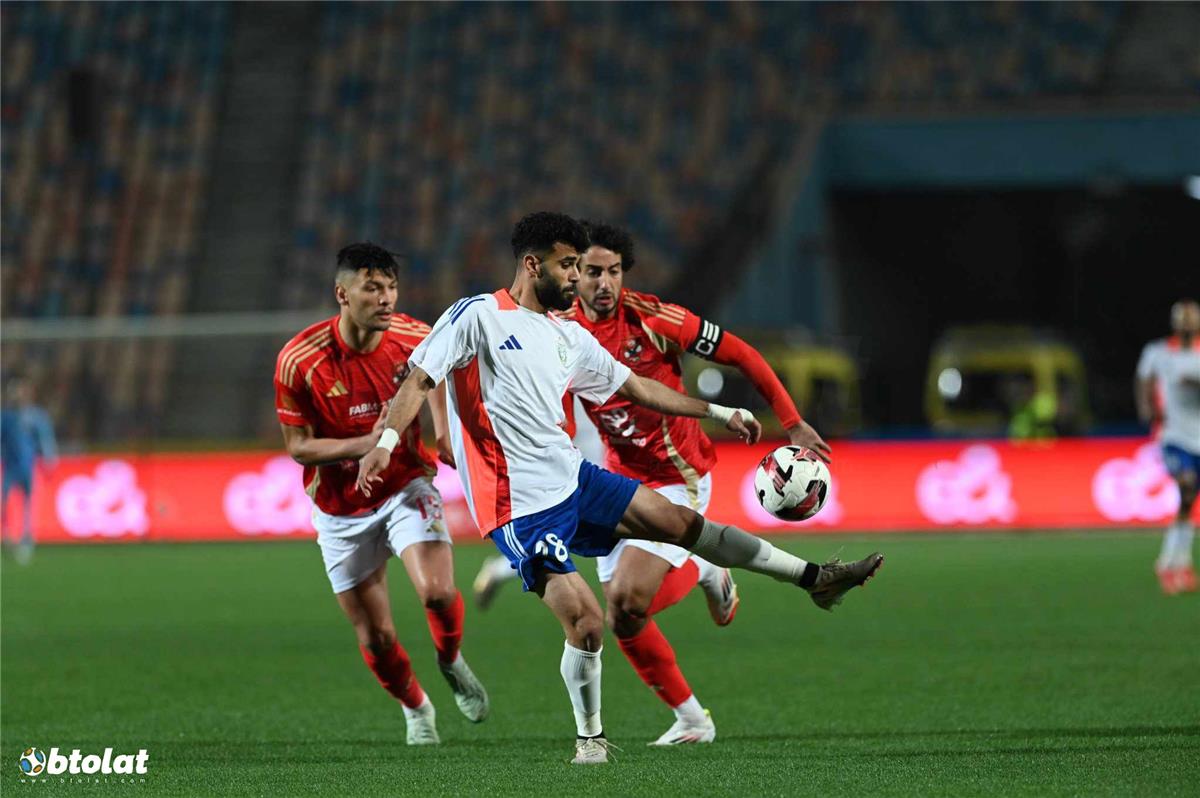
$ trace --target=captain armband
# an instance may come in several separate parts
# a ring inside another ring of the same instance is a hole
[[[719,347],[724,333],[720,326],[701,317],[699,330],[697,336],[687,351],[702,358],[712,360]]]

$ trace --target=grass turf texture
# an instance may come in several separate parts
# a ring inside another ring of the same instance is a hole
[[[440,748],[407,748],[400,709],[367,672],[329,590],[313,543],[42,548],[30,568],[3,566],[1,791],[15,795],[82,794],[202,795],[591,794],[1196,795],[1200,778],[1200,595],[1163,598],[1150,571],[1158,537],[1147,533],[960,537],[790,538],[786,548],[816,558],[843,547],[847,559],[880,547],[889,559],[878,577],[831,615],[817,610],[800,591],[748,574],[739,579],[744,603],[734,625],[714,628],[698,592],[658,617],[697,695],[713,712],[719,732],[714,746],[647,749],[673,718],[639,680],[610,639],[605,652],[604,719],[609,738],[623,747],[614,766],[571,768],[573,722],[558,669],[563,637],[538,601],[509,589],[486,615],[468,605],[465,654],[492,693],[492,717],[477,727],[461,718],[437,670],[425,623],[398,561],[391,562],[391,588],[399,633],[439,711]],[[16,759],[26,747],[150,752],[150,771],[139,784],[22,783]],[[490,546],[462,545],[455,551],[459,585],[465,589]]]

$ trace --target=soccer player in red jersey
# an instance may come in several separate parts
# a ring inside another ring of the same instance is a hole
[[[420,685],[394,628],[386,579],[386,562],[394,554],[401,558],[426,613],[441,671],[449,683],[461,712],[471,721],[480,722],[488,715],[488,695],[461,655],[464,603],[454,584],[450,538],[443,520],[441,497],[432,482],[437,463],[421,442],[419,420],[414,420],[404,432],[377,491],[367,496],[355,489],[357,460],[376,446],[384,426],[388,402],[407,373],[409,355],[431,330],[426,324],[394,310],[397,299],[397,263],[390,252],[370,243],[357,243],[338,252],[335,289],[340,314],[306,328],[285,345],[278,356],[275,375],[276,407],[288,453],[304,467],[304,486],[314,502],[313,521],[326,569],[338,603],[354,627],[363,659],[385,689],[401,702],[406,720],[408,745],[439,743],[434,707]],[[444,419],[443,395],[429,393],[436,426]]]
[[[769,402],[793,444],[808,447],[828,461],[830,448],[802,418],[773,370],[755,349],[733,334],[683,308],[623,287],[623,276],[635,263],[633,240],[628,233],[611,225],[586,223],[591,245],[581,258],[578,297],[563,317],[573,320],[592,333],[602,346],[639,376],[651,378],[683,393],[681,354],[688,352],[721,364],[737,366]],[[708,712],[701,707],[677,664],[675,652],[651,616],[681,600],[697,582],[703,589],[714,621],[723,627],[732,621],[738,605],[737,590],[728,569],[718,567],[678,546],[626,538],[596,562],[607,605],[606,619],[621,648],[641,678],[676,713],[676,723],[654,743],[662,745],[713,741],[716,729]],[[675,503],[704,514],[711,496],[711,470],[716,461],[713,445],[694,418],[665,415],[637,405],[617,394],[601,405],[583,404],[606,445],[606,469],[638,480]],[[513,573],[502,557],[486,562],[475,582],[476,597],[485,608],[499,586]]]

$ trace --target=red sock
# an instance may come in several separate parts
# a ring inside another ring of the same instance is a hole
[[[667,573],[646,612],[648,618],[679,602],[697,583],[699,574],[697,565],[690,557],[683,565],[677,568],[673,568]]]
[[[673,648],[652,619],[638,635],[623,639],[618,638],[618,644],[641,678],[669,707],[674,708],[689,698],[692,692],[678,666]]]
[[[461,644],[463,632],[464,604],[461,593],[456,593],[455,599],[447,606],[441,609],[426,609],[427,619],[440,664],[452,663],[457,657]]]
[[[409,708],[415,708],[423,702],[425,694],[412,670],[410,659],[401,645],[397,641],[390,651],[378,656],[365,647],[359,647],[364,661],[385,689]]]

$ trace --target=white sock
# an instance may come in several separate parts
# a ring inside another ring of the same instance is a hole
[[[401,702],[401,706],[407,720],[417,716],[423,716],[429,713],[432,708],[431,702],[427,694],[423,698],[421,704],[414,708],[409,708]]]
[[[703,584],[707,578],[711,578],[719,568],[698,555],[693,554],[690,558],[698,568],[698,581]]]
[[[718,566],[744,569],[767,575],[782,581],[798,584],[808,564],[805,560],[778,549],[768,542],[732,526],[718,525],[706,519],[696,544],[690,550]]]
[[[684,702],[673,708],[673,710],[678,720],[686,720],[692,722],[703,722],[705,717],[703,708],[693,694],[687,698]]]
[[[1192,554],[1194,531],[1193,524],[1189,521],[1177,522],[1177,535],[1173,563],[1175,568],[1186,568],[1192,566]]]
[[[565,643],[560,668],[573,708],[577,726],[577,735],[584,737],[594,737],[602,733],[601,712],[601,675],[602,671],[601,656],[602,649],[595,652],[587,652]]]
[[[1160,553],[1156,563],[1156,570],[1167,570],[1176,567],[1176,554],[1180,549],[1179,540],[1183,532],[1182,523],[1176,520],[1169,525],[1163,537]]]

